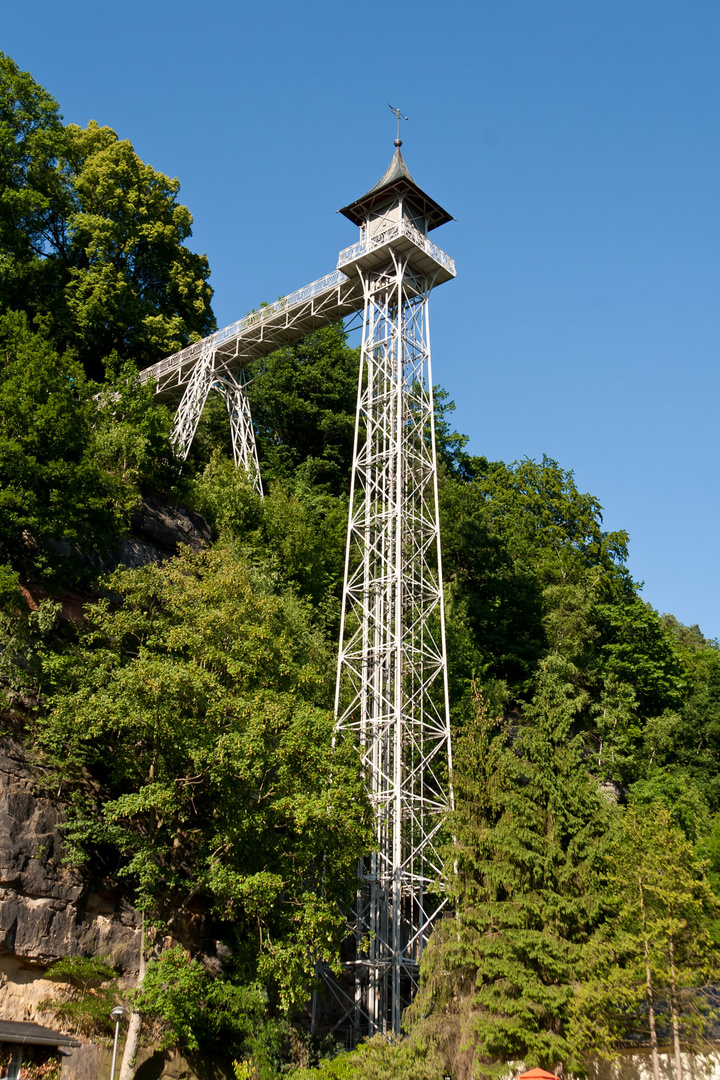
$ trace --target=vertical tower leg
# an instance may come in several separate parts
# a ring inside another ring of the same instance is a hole
[[[450,802],[450,737],[433,401],[427,298],[433,282],[412,274],[402,257],[394,253],[392,272],[361,271],[365,295],[361,363],[336,696],[337,728],[357,738],[375,813],[375,850],[358,870],[361,881],[356,912],[356,1037],[381,1031],[400,1032],[402,1013],[416,989],[420,957],[435,918],[445,902],[434,885],[443,872],[437,837]]]
[[[263,493],[255,435],[247,392],[249,381],[245,369],[241,369],[236,372],[226,372],[215,380],[213,387],[221,393],[225,400],[230,420],[232,445],[235,464],[246,471],[257,493],[262,497]]]

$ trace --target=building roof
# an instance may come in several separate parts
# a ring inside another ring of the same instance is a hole
[[[427,220],[428,231],[453,220],[452,216],[420,188],[411,176],[400,149],[400,140],[397,140],[395,153],[389,166],[384,175],[365,195],[344,207],[339,211],[356,225],[363,225],[369,212],[376,206],[386,201],[389,195],[411,195],[415,204],[421,209]]]
[[[56,1031],[33,1022],[21,1022],[0,1020],[0,1042],[36,1045],[59,1046],[69,1046],[73,1047],[81,1045],[79,1041]]]

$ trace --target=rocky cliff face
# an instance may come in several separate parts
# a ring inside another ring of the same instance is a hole
[[[49,964],[65,955],[108,955],[129,980],[137,974],[140,943],[140,918],[115,889],[84,880],[80,874],[61,865],[62,837],[58,827],[64,819],[63,807],[35,790],[33,767],[24,748],[16,738],[5,736],[0,739],[0,1016],[10,1020],[36,1019],[46,1023],[50,1017],[38,1013],[38,1002],[58,990],[41,977]]]
[[[141,937],[141,918],[114,881],[101,880],[63,865],[62,822],[66,819],[63,804],[37,788],[37,773],[33,766],[32,754],[17,737],[7,734],[0,736],[0,1018],[8,1020],[33,1020],[62,1030],[53,1013],[40,1010],[39,1003],[47,997],[62,997],[67,988],[42,978],[49,965],[62,957],[78,955],[108,957],[120,974],[120,988],[136,985]],[[216,974],[222,973],[230,954],[221,937],[222,930],[198,898],[194,907],[172,923],[172,935],[165,939],[164,945],[181,944]]]
[[[160,562],[177,554],[181,545],[187,545],[197,553],[211,542],[211,529],[203,517],[190,509],[178,506],[151,492],[147,492],[133,514],[130,531],[112,552],[102,559],[95,553],[87,554],[76,550],[75,554],[96,570],[109,572],[120,566],[137,567]],[[61,604],[63,617],[73,620],[81,620],[84,605],[98,598],[98,592],[84,588],[67,587],[53,592],[52,599]],[[22,588],[30,608],[36,608],[41,601],[49,596],[47,589],[37,583],[25,582]],[[66,542],[57,542],[58,551],[68,557],[74,553]]]
[[[179,546],[183,544],[190,546],[193,551],[198,551],[209,544],[211,537],[210,527],[202,516],[189,509],[173,505],[157,495],[146,493],[132,518],[130,535],[123,540],[118,548],[104,565],[108,569],[119,565],[138,566],[160,561],[177,553]]]

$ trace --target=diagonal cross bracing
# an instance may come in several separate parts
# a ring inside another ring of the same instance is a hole
[[[179,457],[187,458],[209,391],[214,388],[223,394],[230,416],[234,461],[246,470],[255,489],[262,495],[255,439],[246,392],[245,367],[254,360],[268,355],[277,349],[294,343],[320,327],[338,322],[362,308],[363,296],[357,282],[338,270],[269,305],[265,305],[229,326],[144,369],[139,375],[142,382],[154,380],[156,396],[163,401],[179,401],[172,437]]]

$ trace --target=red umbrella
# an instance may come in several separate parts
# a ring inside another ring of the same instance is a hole
[[[539,1068],[535,1068],[519,1075],[518,1080],[558,1080],[556,1075]]]

